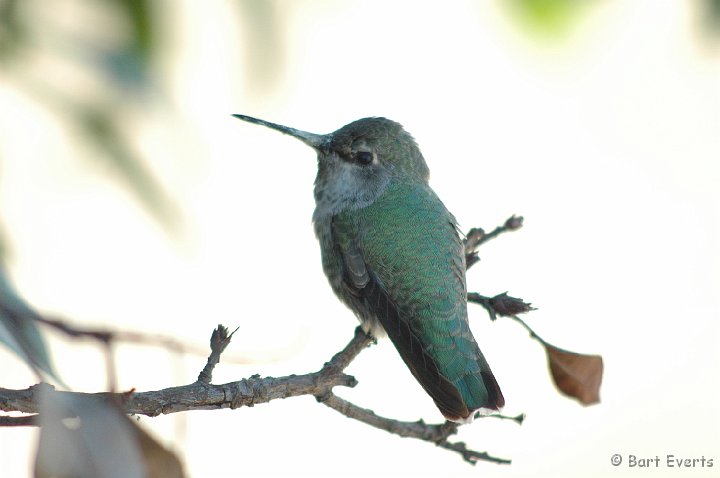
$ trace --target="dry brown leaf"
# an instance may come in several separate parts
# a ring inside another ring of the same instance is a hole
[[[185,477],[181,463],[177,456],[162,445],[131,419],[126,417],[131,424],[142,452],[145,467],[149,478],[181,478]]]
[[[545,343],[548,362],[553,379],[557,387],[563,394],[577,399],[584,405],[599,403],[600,399],[599,393],[601,385],[603,372],[603,364],[602,357],[598,355],[585,355],[567,351]]]

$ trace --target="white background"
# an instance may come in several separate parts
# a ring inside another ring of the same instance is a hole
[[[266,85],[251,83],[245,60],[250,49],[227,2],[180,2],[170,22],[182,27],[165,47],[172,58],[157,80],[170,88],[174,116],[152,102],[131,116],[135,142],[182,212],[182,224],[172,234],[162,230],[102,164],[78,160],[80,140],[29,96],[0,79],[3,106],[15,114],[2,124],[3,157],[0,196],[4,225],[14,247],[9,269],[20,291],[42,311],[71,318],[76,323],[159,332],[204,345],[216,323],[241,327],[226,356],[258,360],[248,365],[219,364],[214,375],[217,384],[253,375],[282,375],[316,370],[351,338],[357,320],[333,296],[323,276],[311,222],[315,153],[295,140],[231,118],[230,113],[244,113],[323,134],[363,116],[385,116],[400,122],[415,136],[432,170],[431,184],[464,228],[497,226],[513,213],[526,216],[526,227],[481,247],[481,262],[469,272],[468,289],[490,295],[507,291],[538,306],[526,319],[542,337],[563,348],[602,355],[606,364],[601,404],[586,408],[558,394],[551,384],[543,351],[518,325],[504,319],[492,324],[480,307],[470,306],[472,328],[506,396],[506,414],[527,413],[523,426],[488,418],[462,428],[459,437],[471,447],[514,460],[511,466],[465,464],[459,456],[422,442],[396,437],[349,420],[305,396],[246,409],[200,412],[140,420],[182,457],[191,476],[497,476],[510,477],[711,476],[720,465],[717,370],[720,302],[720,193],[720,70],[717,54],[698,38],[696,14],[689,2],[634,1],[593,4],[564,39],[540,39],[522,32],[497,2],[278,2],[285,49],[282,71]],[[388,341],[363,352],[348,370],[361,383],[339,394],[381,414],[401,419],[437,422],[441,415],[409,374]],[[120,389],[152,390],[192,382],[206,359],[136,346],[117,347]],[[94,345],[52,337],[52,350],[61,374],[75,390],[100,391],[106,385],[101,353]],[[2,476],[25,476],[32,459],[36,430],[0,430]],[[0,350],[3,387],[26,388],[34,377],[5,350]],[[713,469],[667,470],[665,455],[714,458]],[[661,470],[610,466],[613,453],[661,459]]]

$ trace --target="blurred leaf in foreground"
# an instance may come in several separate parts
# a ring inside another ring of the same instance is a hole
[[[57,382],[64,385],[54,368],[45,342],[37,326],[36,319],[40,318],[39,314],[32,309],[15,291],[9,281],[2,266],[0,266],[0,343],[4,344],[15,353],[40,375],[40,371],[51,377]]]
[[[94,397],[85,397],[54,392],[51,387],[43,386],[40,404],[40,420],[41,430],[35,464],[35,476],[39,478],[60,477],[92,477],[155,478],[180,478],[184,476],[179,460],[174,454],[168,451],[114,405],[110,403],[105,403]]]

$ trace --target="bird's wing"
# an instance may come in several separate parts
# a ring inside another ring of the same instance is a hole
[[[467,325],[464,255],[453,218],[429,187],[422,185],[402,184],[395,185],[373,204],[365,208],[336,216],[333,222],[333,235],[344,262],[343,279],[346,287],[381,324],[410,370],[447,418],[457,420],[467,419],[474,410],[485,407],[495,409],[502,396]]]

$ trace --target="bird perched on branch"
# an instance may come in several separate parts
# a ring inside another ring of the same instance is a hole
[[[394,121],[376,117],[357,120],[330,134],[315,134],[243,115],[234,115],[239,119],[268,127],[299,139],[317,152],[318,168],[314,191],[316,207],[313,217],[314,229],[320,243],[323,269],[335,294],[357,315],[365,331],[377,338],[387,335],[412,373],[448,420],[464,423],[472,420],[476,412],[484,414],[500,410],[504,403],[504,398],[489,366],[471,332],[468,324],[465,255],[455,219],[428,185],[429,169],[413,137]]]

